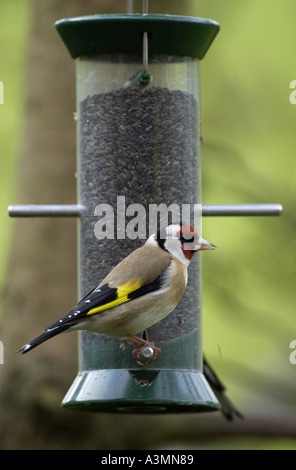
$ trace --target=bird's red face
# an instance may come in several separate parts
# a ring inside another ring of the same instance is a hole
[[[173,256],[180,260],[187,268],[195,252],[203,250],[213,250],[216,246],[201,238],[196,230],[191,225],[183,224],[185,225],[174,224],[170,224],[157,232],[157,234],[153,234],[147,241],[147,243],[157,244],[160,248],[165,250]]]
[[[180,226],[180,234],[181,248],[183,252],[186,259],[191,260],[195,252],[205,250],[212,250],[216,248],[214,245],[200,237],[195,229],[190,225]]]

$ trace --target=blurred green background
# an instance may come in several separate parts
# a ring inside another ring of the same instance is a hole
[[[0,150],[1,154],[0,163],[0,221],[1,225],[0,236],[0,286],[2,286],[4,277],[9,246],[11,224],[7,220],[7,207],[11,202],[15,190],[16,180],[15,175],[17,171],[17,160],[24,116],[24,94],[26,87],[25,65],[29,27],[30,15],[29,2],[20,0],[0,0],[0,80],[3,84],[4,92],[4,104],[0,105]]]
[[[239,401],[243,400],[259,415],[269,408],[270,414],[295,415],[296,368],[289,361],[289,343],[295,336],[295,186],[296,180],[295,143],[296,106],[289,103],[290,83],[296,75],[296,32],[293,20],[296,10],[295,2],[288,0],[282,2],[259,0],[229,1],[199,1],[198,15],[216,19],[221,25],[221,31],[201,66],[202,108],[202,132],[204,143],[202,154],[203,182],[203,203],[280,202],[285,210],[281,217],[209,218],[203,220],[203,234],[219,246],[215,256],[203,257],[204,292],[203,299],[204,347],[218,370],[228,377],[231,368],[230,390],[236,390]]]
[[[296,59],[295,0],[199,0],[191,3],[192,15],[214,19],[220,23],[221,30],[201,65],[203,203],[282,203],[285,212],[279,217],[208,217],[203,219],[203,236],[219,247],[216,252],[203,257],[203,309],[204,349],[209,360],[227,384],[230,396],[247,418],[249,412],[258,417],[277,416],[295,432],[285,432],[281,429],[273,438],[235,438],[212,443],[213,448],[296,448],[296,366],[290,363],[290,342],[296,338],[295,316],[295,249],[296,141],[295,137],[296,106],[290,103],[290,83],[296,79]],[[26,51],[31,13],[29,0],[0,0],[0,79],[4,85],[4,104],[0,105],[0,283],[2,288],[6,273],[12,223],[8,221],[7,206],[13,201],[16,188],[17,158],[25,113],[24,96],[26,77]]]

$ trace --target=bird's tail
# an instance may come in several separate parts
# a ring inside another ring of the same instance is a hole
[[[61,326],[47,330],[46,330],[39,336],[23,346],[18,352],[22,354],[24,354],[30,351],[36,347],[49,339],[66,330],[71,326],[69,325],[61,325]]]
[[[226,388],[221,381],[215,372],[204,357],[203,364],[203,371],[206,378],[211,388],[221,405],[221,411],[227,420],[232,421],[235,416],[243,419],[244,417],[227,396],[225,392],[226,392]]]

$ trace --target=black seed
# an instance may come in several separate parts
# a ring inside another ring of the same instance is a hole
[[[198,153],[200,137],[198,133],[198,104],[194,96],[186,92],[158,87],[152,87],[141,91],[135,88],[127,88],[90,96],[80,103],[79,124],[80,168],[80,202],[88,208],[80,222],[82,240],[81,259],[83,275],[81,282],[83,295],[100,282],[107,273],[120,261],[132,251],[143,244],[145,240],[117,239],[116,208],[117,196],[125,196],[126,206],[135,203],[141,203],[147,210],[147,238],[148,234],[148,210],[149,204],[189,204],[199,203],[199,184]],[[197,261],[193,259],[190,266],[189,280],[186,292],[181,302],[174,312],[156,326],[149,329],[149,339],[154,342],[177,337],[198,328],[200,303]],[[115,222],[115,240],[98,240],[94,234],[94,227],[99,218],[94,215],[95,206],[102,203],[109,204],[114,208]]]

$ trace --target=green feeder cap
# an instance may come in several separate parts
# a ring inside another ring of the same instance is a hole
[[[143,45],[143,32],[147,32],[149,53],[154,53],[172,55],[190,56],[202,59],[207,51],[218,32],[220,27],[217,22],[207,19],[181,16],[161,15],[123,14],[121,15],[97,15],[68,18],[57,21],[55,25],[70,54],[74,58],[85,55],[112,53],[142,53]]]

